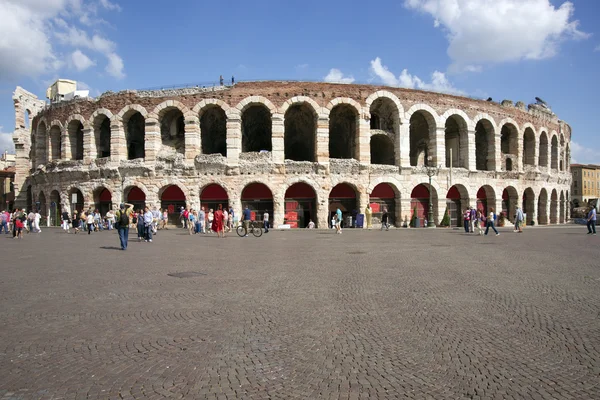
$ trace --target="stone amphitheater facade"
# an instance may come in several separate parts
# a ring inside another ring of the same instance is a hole
[[[294,220],[294,211],[304,210],[304,220],[296,216],[301,227],[310,216],[321,228],[327,227],[331,209],[342,206],[347,213],[373,202],[376,212],[388,206],[396,225],[427,208],[430,190],[436,224],[441,221],[447,207],[453,214],[453,223],[460,224],[460,210],[468,206],[504,210],[510,220],[516,205],[524,206],[530,224],[564,223],[568,217],[571,127],[542,105],[508,101],[498,103],[430,92],[368,85],[271,81],[239,83],[233,86],[147,91],[126,91],[47,105],[19,87],[14,95],[17,126],[14,135],[17,157],[16,193],[18,206],[37,205],[45,214],[55,214],[56,208],[69,209],[77,202],[77,207],[97,206],[102,200],[117,205],[137,193],[147,204],[166,207],[170,203],[195,207],[223,196],[238,212],[244,204],[269,209],[275,225]],[[440,167],[430,184],[423,165]]]

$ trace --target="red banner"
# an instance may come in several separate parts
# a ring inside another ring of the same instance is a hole
[[[370,205],[373,213],[379,213],[380,211],[380,204],[378,203],[371,203]]]
[[[169,214],[173,214],[175,211],[174,205],[168,205],[168,212]]]
[[[256,212],[252,211],[251,212],[251,220],[256,221]]]
[[[291,202],[286,202],[285,207],[286,210],[289,211],[296,210],[298,207],[298,202],[293,202],[293,201]]]
[[[298,215],[297,212],[286,212],[284,216],[285,220],[288,221],[295,221],[298,219]]]

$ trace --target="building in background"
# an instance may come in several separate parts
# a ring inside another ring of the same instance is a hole
[[[600,165],[586,164],[571,164],[572,184],[572,207],[583,207],[591,200],[597,201],[596,199],[600,198]]]

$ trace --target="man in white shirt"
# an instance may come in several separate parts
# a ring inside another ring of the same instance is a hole
[[[38,210],[36,210],[36,212],[34,214],[34,220],[33,218],[34,225],[34,229],[33,227],[34,232],[41,233],[40,224],[41,216]]]
[[[115,217],[113,212],[111,211],[113,210],[108,210],[105,217],[108,223],[108,230],[112,230],[115,221]]]
[[[268,233],[269,231],[269,214],[266,210],[263,215],[263,223],[265,231],[265,233]]]

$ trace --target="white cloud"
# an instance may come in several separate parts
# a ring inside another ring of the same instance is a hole
[[[574,9],[573,3],[567,1],[557,8],[552,5],[549,0],[451,0],[404,0],[405,7],[429,14],[434,18],[434,26],[443,28],[449,40],[448,54],[452,60],[451,71],[464,71],[483,64],[499,63],[524,59],[542,59],[554,56],[558,51],[560,43],[566,40],[585,39],[591,35],[578,30],[578,20],[572,20]]]
[[[83,71],[96,64],[86,55],[78,49],[71,54],[71,60],[73,65],[77,71]]]
[[[14,144],[12,138],[12,131],[11,133],[3,132],[3,128],[4,127],[0,126],[0,153],[4,153],[5,150],[9,152],[10,153],[14,153]]]
[[[596,52],[600,52],[600,45],[596,46],[598,47],[595,47],[594,51]]]
[[[22,76],[35,77],[56,73],[66,64],[80,68],[88,64],[78,53],[76,57],[79,64],[74,60],[73,54],[80,48],[86,48],[100,53],[106,56],[109,63],[114,63],[112,54],[116,54],[116,47],[115,43],[103,37],[99,32],[90,36],[87,32],[73,27],[77,22],[95,15],[97,11],[97,0],[0,0],[0,80],[14,79]],[[63,52],[65,52],[70,62],[65,64]],[[59,43],[52,42],[54,37],[59,38]],[[60,43],[63,47],[56,47]]]
[[[577,142],[571,141],[571,163],[592,164],[600,164],[600,150],[593,146],[585,146],[581,145]]]
[[[124,65],[122,58],[115,53],[109,53],[107,56],[109,61],[105,69],[108,74],[118,79],[121,79],[125,77],[125,74],[123,73]]]
[[[121,11],[121,7],[118,4],[112,3],[108,0],[100,0],[100,4],[106,9],[111,11],[115,10],[116,11]]]
[[[402,87],[406,88],[426,90],[445,93],[458,94],[464,94],[464,92],[454,87],[448,80],[444,73],[437,70],[433,72],[430,83],[425,82],[417,76],[409,74],[407,69],[403,69],[400,75],[397,77],[389,70],[387,66],[383,65],[380,58],[378,56],[376,59],[371,61],[370,71],[384,83],[389,86]]]
[[[349,84],[354,82],[355,80],[352,75],[348,76],[344,76],[344,74],[338,69],[333,68],[329,71],[328,75],[323,78],[325,82],[336,83],[340,83]]]

